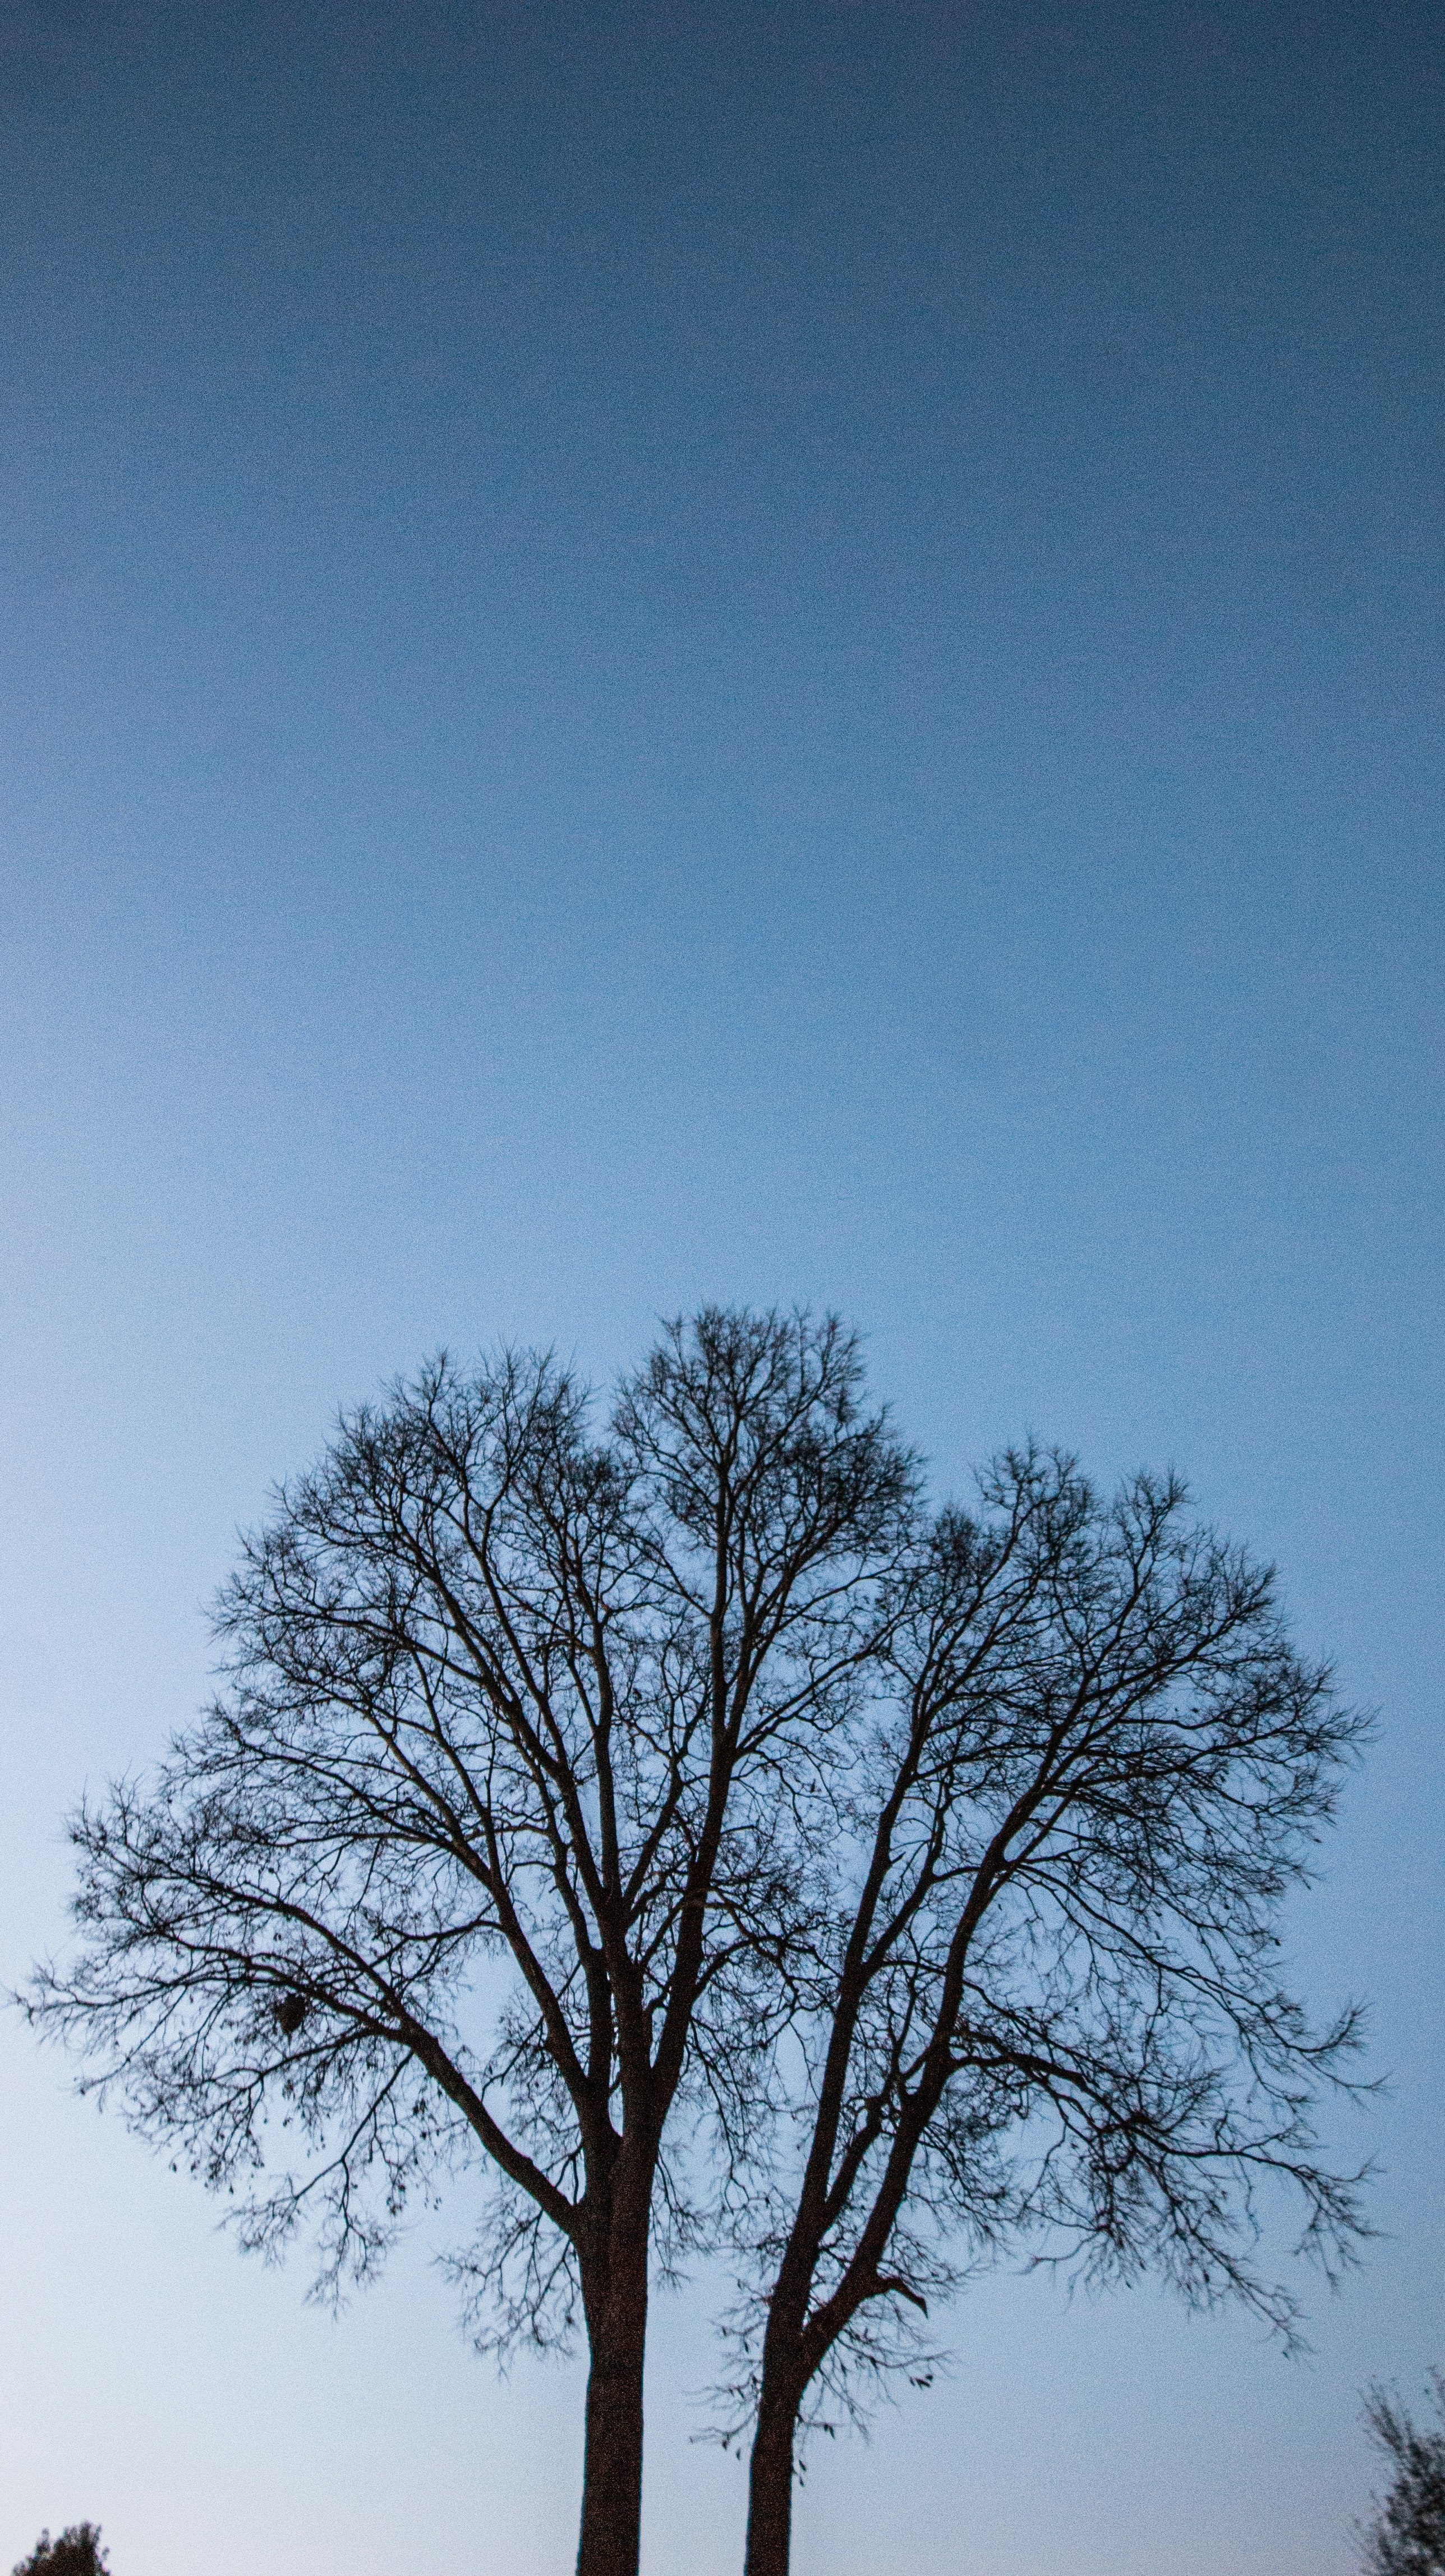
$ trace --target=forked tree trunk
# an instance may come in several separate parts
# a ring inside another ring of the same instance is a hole
[[[594,2310],[589,2303],[590,2366],[586,2402],[583,2491],[576,2576],[638,2576],[643,2454],[643,2377],[648,2293],[646,2228],[638,2245],[613,2249],[607,2288]]]
[[[800,2393],[792,2387],[769,2389],[765,2375],[751,2457],[745,2576],[789,2576],[795,2440]]]

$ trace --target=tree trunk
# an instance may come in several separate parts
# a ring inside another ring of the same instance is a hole
[[[648,2293],[646,2230],[639,2249],[629,2248],[621,2261],[613,2248],[607,2288],[595,2310],[589,2305],[590,2367],[586,2403],[583,2494],[576,2576],[637,2576],[639,2562],[643,2439],[643,2375]]]
[[[750,2464],[750,2492],[744,2576],[789,2576],[794,2452],[799,2396],[791,2385],[770,2391],[765,2373]]]

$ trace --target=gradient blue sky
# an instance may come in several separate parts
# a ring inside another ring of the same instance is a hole
[[[1237,2319],[1193,2322],[1148,2290],[1094,2303],[1005,2277],[959,2306],[955,2378],[818,2461],[799,2510],[798,2576],[1344,2576],[1369,2482],[1359,2387],[1442,2360],[1440,1086],[1444,25],[1432,6],[551,3],[474,6],[7,0],[0,21],[3,692],[3,1970],[57,1933],[68,1870],[57,1818],[84,1780],[153,1751],[205,1688],[204,1604],[272,1476],[313,1453],[335,1408],[440,1343],[549,1339],[605,1376],[665,1312],[709,1297],[832,1303],[867,1328],[875,1376],[947,1485],[1028,1427],[1102,1472],[1175,1461],[1219,1522],[1278,1558],[1301,1635],[1383,1719],[1318,1895],[1294,1916],[1295,1970],[1318,2002],[1365,1990],[1393,2094],[1345,2143],[1380,2155],[1379,2242],[1292,2365]],[[215,2234],[216,2209],[84,2106],[12,2027],[0,2135],[0,2564],[64,2519],[99,2518],[120,2576],[393,2576],[402,2565],[541,2576],[571,2564],[579,2376],[522,2365],[503,2388],[466,2353],[422,2234],[338,2327]],[[650,2422],[648,2576],[724,2576],[738,2566],[742,2473],[688,2440],[708,2360],[706,2281],[658,2312]]]

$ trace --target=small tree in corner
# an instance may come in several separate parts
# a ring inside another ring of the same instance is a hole
[[[1373,2442],[1393,2465],[1394,2476],[1371,2524],[1361,2530],[1363,2564],[1368,2576],[1445,2576],[1445,2378],[1432,2370],[1431,2379],[1439,2428],[1418,2428],[1397,2401],[1377,2386],[1368,2393],[1366,2420]]]
[[[106,2576],[109,2554],[100,2546],[100,2528],[87,2521],[67,2528],[54,2542],[47,2531],[43,2532],[34,2552],[14,2568],[13,2576]]]

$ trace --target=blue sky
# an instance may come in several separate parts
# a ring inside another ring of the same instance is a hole
[[[955,2378],[816,2463],[799,2511],[799,2576],[1344,2576],[1369,2481],[1359,2388],[1444,2359],[1440,2144],[1441,392],[1444,43],[1428,7],[829,5],[174,6],[11,0],[0,19],[0,829],[3,833],[3,1969],[55,1935],[68,1874],[57,1819],[82,1782],[153,1752],[205,1689],[205,1602],[273,1476],[313,1454],[335,1409],[442,1342],[553,1341],[604,1378],[666,1312],[712,1297],[834,1304],[867,1329],[874,1373],[946,1488],[1024,1429],[1073,1445],[1099,1473],[1176,1462],[1218,1522],[1278,1559],[1298,1630],[1382,1722],[1293,1942],[1311,1995],[1370,1994],[1390,2098],[1346,2139],[1380,2155],[1379,2240],[1341,2297],[1313,2299],[1314,2359],[1290,2365],[1238,2320],[1192,2322],[1147,2290],[1095,2303],[1006,2277],[959,2305]],[[576,2371],[520,2368],[502,2389],[467,2353],[421,2237],[339,2327],[303,2305],[305,2270],[248,2267],[215,2232],[216,2209],[99,2119],[15,2030],[6,2032],[0,2563],[64,2519],[99,2518],[122,2576],[296,2565],[317,2576],[387,2576],[404,2560],[534,2576],[570,2562],[580,2419]],[[688,2439],[708,2365],[706,2281],[658,2315],[648,2471],[648,2576],[737,2566],[742,2476]]]

